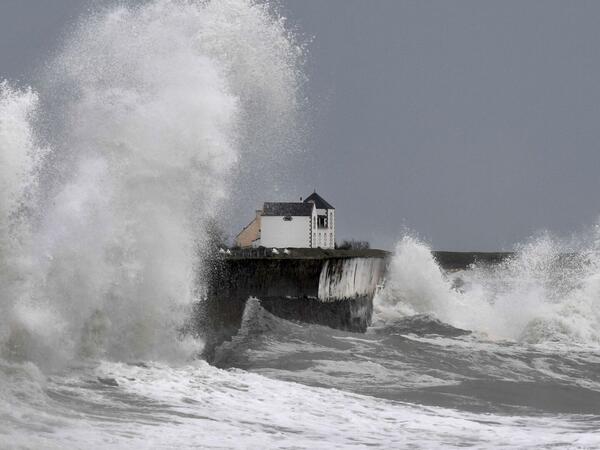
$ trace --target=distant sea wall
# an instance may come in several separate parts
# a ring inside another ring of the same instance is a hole
[[[463,270],[474,264],[481,264],[486,265],[493,264],[497,264],[513,256],[514,252],[463,252],[441,251],[433,251],[432,254],[441,267],[446,270]]]

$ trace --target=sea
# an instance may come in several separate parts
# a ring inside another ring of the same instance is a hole
[[[304,102],[306,46],[272,4],[247,0],[153,0],[136,4],[121,2],[88,10],[64,35],[60,47],[42,63],[31,87],[12,80],[0,82],[0,448],[38,449],[223,448],[516,448],[600,448],[600,226],[593,226],[567,242],[543,232],[515,246],[515,255],[496,265],[476,264],[459,271],[445,271],[434,258],[430,244],[408,233],[394,247],[385,282],[375,297],[372,325],[362,334],[277,318],[261,307],[260,298],[248,299],[239,333],[217,347],[210,362],[203,359],[204,338],[188,324],[194,304],[203,301],[198,273],[205,263],[199,250],[209,239],[203,229],[235,189],[232,178],[244,176],[237,168],[267,166],[281,144],[292,141],[289,129],[307,109]]]

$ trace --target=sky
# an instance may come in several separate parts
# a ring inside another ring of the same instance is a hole
[[[600,1],[521,0],[418,0],[279,0],[288,24],[308,46],[306,93],[310,103],[312,122],[306,141],[305,163],[310,167],[290,182],[296,197],[309,195],[314,188],[335,207],[338,238],[368,239],[373,247],[392,248],[396,240],[408,229],[441,250],[508,250],[544,229],[564,237],[594,223],[600,212],[600,26]],[[0,78],[29,82],[44,59],[59,43],[65,31],[87,8],[85,0],[0,0]],[[249,221],[261,202],[280,198],[259,198],[234,220],[237,225]]]

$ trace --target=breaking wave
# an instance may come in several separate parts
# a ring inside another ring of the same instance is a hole
[[[271,7],[248,0],[201,1],[157,0],[137,6],[114,6],[95,12],[81,22],[68,37],[37,88],[18,89],[5,82],[0,85],[0,302],[2,317],[0,344],[3,355],[51,366],[80,357],[179,359],[197,350],[198,344],[181,338],[180,327],[194,298],[197,257],[194,249],[203,242],[202,225],[215,211],[231,185],[227,178],[234,167],[255,152],[267,152],[248,145],[254,132],[272,136],[294,118],[299,103],[301,50]]]
[[[390,264],[387,285],[375,300],[375,323],[393,323],[406,317],[419,314],[428,314],[455,327],[480,332],[493,339],[506,339],[530,343],[566,342],[593,345],[600,342],[600,258],[597,235],[587,240],[588,244],[580,244],[578,251],[567,251],[565,245],[546,234],[520,247],[514,255],[498,265],[475,264],[467,270],[447,274],[436,261],[429,247],[417,239],[407,236],[399,240]]]

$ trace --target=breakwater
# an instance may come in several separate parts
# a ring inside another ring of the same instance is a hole
[[[206,333],[209,348],[235,335],[240,328],[246,301],[253,297],[258,298],[262,307],[273,314],[288,320],[319,324],[350,331],[365,331],[370,322],[373,307],[372,300],[378,285],[382,282],[389,253],[381,250],[346,250],[292,249],[273,252],[270,248],[233,251],[210,260],[205,275],[208,289],[198,315],[202,324],[200,328]]]
[[[482,265],[497,264],[513,256],[514,252],[464,252],[442,251],[432,251],[432,254],[440,266],[445,270],[463,270],[474,264]]]

